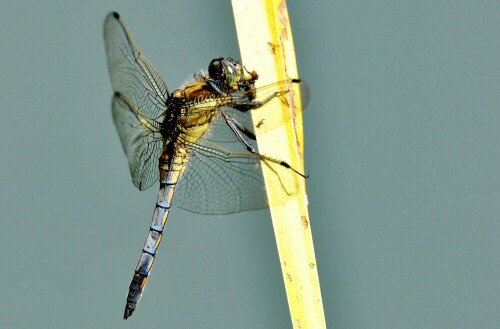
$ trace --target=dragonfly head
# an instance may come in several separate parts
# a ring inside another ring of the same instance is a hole
[[[243,67],[240,63],[230,58],[219,57],[212,60],[209,65],[208,69],[209,77],[224,85],[224,86],[230,90],[238,90],[238,84],[242,78],[243,74]]]

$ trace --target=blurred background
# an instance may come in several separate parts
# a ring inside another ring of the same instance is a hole
[[[328,328],[497,328],[500,321],[500,129],[500,3],[496,1],[380,1],[288,1],[300,72],[311,88],[311,100],[305,113],[306,163],[309,205]],[[29,1],[0,1],[0,292],[0,327],[5,328],[291,328],[270,216],[265,210],[226,216],[202,216],[174,208],[158,257],[139,309],[128,322],[121,320],[127,289],[147,232],[157,192],[157,186],[141,193],[133,185],[111,115],[111,87],[107,71],[102,32],[103,19],[113,9],[123,16],[139,45],[164,76],[171,90],[218,55],[239,56],[230,1]]]

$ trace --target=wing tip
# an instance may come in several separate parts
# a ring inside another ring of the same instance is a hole
[[[115,11],[112,11],[108,13],[106,17],[106,21],[114,19],[116,20],[120,20],[120,16],[121,17],[119,13]]]

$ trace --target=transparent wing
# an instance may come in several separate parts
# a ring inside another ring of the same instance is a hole
[[[268,206],[260,159],[252,154],[243,152],[233,152],[204,140],[200,140],[188,150],[190,157],[187,167],[176,188],[174,204],[179,207],[194,212],[206,214],[223,214],[239,212],[247,210],[264,208]]]
[[[104,36],[109,73],[115,94],[112,107],[114,121],[129,163],[129,167],[134,185],[141,190],[147,189],[158,180],[158,160],[163,145],[159,131],[160,123],[163,119],[169,94],[165,81],[151,63],[144,57],[132,38],[119,14],[111,13],[105,18],[104,29]]]
[[[151,63],[146,59],[137,46],[118,13],[113,12],[106,17],[104,25],[104,36],[109,73],[112,85],[114,91],[124,95],[146,116],[159,121],[164,112],[166,102],[169,96],[169,93],[165,82],[161,76]]]
[[[155,183],[159,178],[158,162],[162,149],[163,143],[160,131],[160,123],[149,118],[142,113],[131,100],[124,95],[119,93],[115,93],[112,103],[112,112],[114,121],[125,153],[127,157],[130,171],[134,185],[140,190],[145,190]]]

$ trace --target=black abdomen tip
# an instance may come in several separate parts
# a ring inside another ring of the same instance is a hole
[[[126,308],[124,312],[124,316],[123,319],[126,320],[131,316],[134,310],[132,309],[130,309]]]
[[[116,12],[112,12],[112,14],[115,19],[119,19],[120,17],[120,15]]]
[[[127,303],[126,307],[125,307],[123,319],[126,320],[131,316],[135,309],[136,305],[130,305]]]

